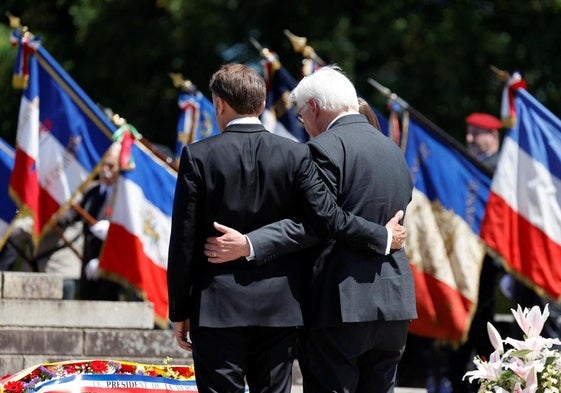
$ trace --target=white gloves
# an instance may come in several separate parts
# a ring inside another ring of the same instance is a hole
[[[110,220],[100,220],[90,227],[90,231],[94,236],[103,241],[106,240],[107,235],[110,223]],[[99,258],[95,258],[88,261],[84,269],[85,275],[88,280],[97,280],[99,276]]]
[[[88,280],[92,280],[94,281],[98,279],[99,275],[99,261],[98,257],[93,259],[89,260],[85,267],[85,273],[86,277]]]
[[[110,221],[108,220],[100,220],[90,227],[90,230],[93,235],[99,239],[103,241],[106,240],[107,235],[110,223]]]

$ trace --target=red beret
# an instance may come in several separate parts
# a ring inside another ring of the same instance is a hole
[[[499,129],[504,128],[500,120],[494,116],[484,113],[473,113],[467,116],[465,120],[467,124],[479,128],[489,130]]]

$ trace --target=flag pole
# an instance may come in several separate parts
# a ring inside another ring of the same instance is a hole
[[[261,57],[271,65],[271,69],[270,70],[271,74],[268,79],[272,78],[272,73],[278,71],[281,67],[281,63],[277,55],[271,51],[267,48],[262,46],[257,39],[249,35],[249,40],[258,52],[260,53]],[[268,84],[267,91],[269,91],[269,86]]]
[[[388,88],[384,86],[372,78],[368,78],[368,83],[374,87],[375,87],[378,92],[390,100],[392,100],[405,110],[408,111],[413,118],[436,135],[461,153],[472,163],[490,177],[494,176],[493,175],[492,171],[485,166],[468,152],[467,148],[426,117],[404,100]]]
[[[63,230],[58,224],[54,224],[56,225],[53,225],[53,228],[56,233],[62,240],[67,247],[81,260],[83,259],[83,256],[81,252],[75,248],[73,244],[65,237]]]
[[[263,49],[264,49],[262,45],[252,36],[249,36],[249,40],[251,43],[260,54],[262,54]]]
[[[259,42],[258,40],[251,36],[249,36],[249,39],[252,44],[255,48],[260,54],[262,58],[270,62],[274,65],[274,70],[276,71],[279,67],[280,69],[280,61],[277,56],[273,53],[267,48],[262,46]]]

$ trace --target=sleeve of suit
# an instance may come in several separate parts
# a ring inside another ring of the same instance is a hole
[[[266,263],[273,260],[280,255],[284,255],[292,252],[296,252],[315,245],[319,243],[321,239],[311,228],[300,221],[289,219],[284,219],[259,228],[246,234],[252,245],[255,255],[255,260],[258,265]]]
[[[169,304],[169,317],[171,321],[181,321],[190,318],[190,295],[192,284],[193,252],[197,229],[199,222],[198,216],[200,195],[199,194],[199,176],[189,150],[187,146],[182,151],[173,204],[172,221],[169,249],[167,273]]]
[[[318,165],[323,166],[324,170],[321,176],[310,155],[301,162],[298,184],[305,207],[306,225],[300,222],[289,219],[278,221],[265,226],[246,234],[251,242],[254,250],[256,263],[261,264],[273,260],[279,256],[315,245],[324,237],[331,237],[358,248],[385,254],[388,242],[388,232],[385,226],[368,221],[360,217],[344,211],[338,206],[334,195],[337,191],[334,173],[335,168],[329,168],[330,160],[320,161]]]
[[[301,171],[299,175],[299,188],[303,194],[305,219],[319,235],[331,237],[357,248],[373,251],[385,255],[388,241],[388,232],[384,225],[371,222],[359,216],[344,211],[338,206],[334,195],[337,191],[337,181],[335,175],[337,168],[328,168],[334,165],[328,160],[322,160],[319,156],[314,156],[315,164],[310,153],[301,166]],[[321,177],[318,167],[322,170]]]

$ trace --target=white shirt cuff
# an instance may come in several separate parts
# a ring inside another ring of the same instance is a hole
[[[251,242],[248,236],[246,235],[244,235],[249,245],[250,251],[249,257],[248,255],[246,258],[249,262],[250,261],[255,259],[255,253]]]
[[[391,229],[386,227],[388,233],[387,242],[385,253],[384,255],[388,255],[390,253],[393,234]]]

